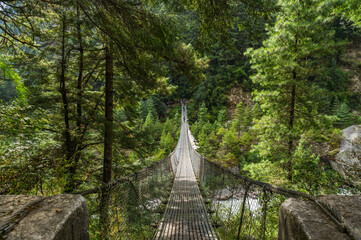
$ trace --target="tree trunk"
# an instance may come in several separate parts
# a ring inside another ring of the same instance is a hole
[[[59,90],[62,97],[63,109],[63,114],[65,127],[64,134],[65,139],[66,155],[65,164],[67,167],[69,163],[70,164],[73,154],[74,150],[71,138],[69,118],[69,106],[67,94],[66,82],[66,78],[65,74],[66,68],[65,45],[66,22],[66,18],[65,14],[63,14],[62,21],[62,32],[61,61],[60,66],[61,64],[61,70],[59,78],[60,82],[60,86]],[[65,192],[68,192],[69,179],[68,178],[67,185],[65,188]],[[69,168],[67,172],[65,173],[69,174]]]
[[[106,54],[105,58],[106,62],[105,87],[105,125],[104,148],[103,175],[103,184],[109,183],[111,179],[112,169],[112,155],[113,133],[113,55],[111,45],[108,41],[106,48]],[[102,228],[102,239],[108,239],[109,227],[109,217],[108,212],[110,197],[110,193],[106,190],[101,193],[100,213],[101,213],[100,219]]]
[[[72,153],[73,157],[69,160],[69,164],[67,184],[65,190],[67,192],[73,192],[76,186],[74,180],[75,175],[80,156],[79,148],[81,139],[82,113],[82,108],[81,104],[82,96],[82,84],[84,64],[84,51],[82,42],[81,27],[80,16],[80,12],[79,5],[77,5],[77,35],[79,47],[79,70],[77,82],[77,101],[76,99],[77,109],[76,124],[77,128],[76,129],[77,132],[76,141],[73,141],[72,148]]]
[[[77,5],[77,31],[79,47],[79,71],[77,83],[77,125],[78,133],[82,132],[81,131],[82,117],[82,108],[81,104],[82,96],[82,84],[84,65],[84,50],[82,40],[81,28],[80,13],[79,5]]]
[[[293,141],[292,132],[294,125],[295,110],[296,92],[296,85],[294,82],[291,87],[291,101],[289,117],[289,129],[290,133],[288,145],[288,150],[289,160],[287,168],[288,172],[288,179],[291,180],[292,178],[292,164],[293,166],[292,157]],[[295,80],[297,76],[296,72],[297,71],[293,70],[293,79]]]
[[[292,173],[293,163],[292,159],[293,139],[292,133],[294,126],[295,111],[296,93],[296,88],[297,74],[296,69],[293,69],[292,74],[292,78],[293,82],[291,86],[291,99],[289,117],[289,134],[288,145],[288,152],[289,160],[287,165],[288,175],[288,179],[292,181]],[[295,36],[295,41],[294,50],[296,56],[298,49],[298,38],[299,37]]]
[[[106,48],[106,60],[105,91],[106,91],[105,98],[105,125],[104,148],[104,154],[103,175],[103,183],[107,183],[111,180],[112,168],[112,155],[113,133],[113,55],[111,47],[109,44]]]

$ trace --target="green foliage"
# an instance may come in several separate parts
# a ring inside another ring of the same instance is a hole
[[[156,130],[155,127],[156,122],[158,122],[156,116],[155,117],[154,113],[150,112],[148,113],[143,126],[143,130],[146,131],[152,132]]]
[[[16,94],[16,90],[14,82],[10,81],[0,81],[0,91],[1,101],[9,102],[11,100],[15,98]]]
[[[328,123],[328,118],[317,110],[319,105],[317,100],[320,90],[319,86],[312,81],[315,77],[324,75],[328,65],[324,60],[325,55],[332,55],[339,45],[333,41],[333,31],[326,25],[327,18],[321,16],[326,16],[329,10],[326,6],[320,5],[320,1],[306,2],[296,0],[292,1],[279,1],[282,11],[278,16],[274,27],[268,29],[269,37],[263,44],[264,46],[258,49],[249,49],[246,54],[251,57],[252,68],[257,72],[252,77],[253,82],[260,85],[260,89],[253,92],[255,101],[260,105],[264,116],[256,120],[255,130],[259,139],[259,144],[253,147],[263,156],[274,160],[289,159],[291,153],[294,149],[294,142],[299,140],[301,135],[310,129],[322,131]]]
[[[185,24],[179,24],[180,32],[184,34],[184,38],[186,42],[190,42],[198,50],[209,49],[207,52],[208,64],[209,66],[205,73],[206,79],[197,86],[189,84],[183,76],[172,77],[171,82],[178,86],[177,90],[172,94],[176,98],[193,98],[199,107],[204,102],[213,117],[217,115],[219,110],[227,103],[227,96],[230,89],[234,86],[241,86],[251,91],[252,83],[249,78],[249,63],[247,58],[242,54],[248,47],[260,45],[266,36],[264,29],[266,23],[273,24],[273,20],[270,16],[276,9],[275,1],[271,0],[269,1],[253,1],[245,3],[234,1],[227,2],[213,13],[211,22],[203,21],[199,24],[198,19],[203,19],[204,15],[198,15],[192,11],[185,11],[181,6],[177,14],[178,20]],[[237,23],[229,25],[229,21],[222,24],[222,30],[212,31],[210,25],[216,24],[215,19],[216,15],[220,13],[223,7],[231,7],[229,14],[221,17],[237,20]],[[200,10],[200,6],[206,6],[207,2],[192,3],[188,2],[185,6],[192,9]],[[184,1],[175,1],[173,2],[167,2],[171,7],[178,6],[179,3],[184,4]],[[227,37],[223,34],[223,38],[215,37],[227,30],[229,30]],[[199,35],[203,36],[212,35],[207,38],[197,39]],[[217,5],[223,3],[216,3],[213,7],[208,5],[211,9]],[[207,42],[212,42],[212,44],[207,44]],[[203,31],[206,29],[210,31]]]
[[[253,116],[253,111],[251,107],[250,106],[246,106],[241,102],[239,102],[236,107],[235,113],[235,117],[232,122],[232,128],[236,130],[239,135],[241,131],[243,132],[247,132],[249,128],[252,124]]]
[[[242,153],[239,144],[239,140],[237,137],[236,132],[232,129],[227,129],[229,130],[225,131],[220,144],[219,152],[217,152],[216,156],[220,163],[225,166],[230,167],[238,166],[239,157],[240,157]]]
[[[343,183],[342,177],[338,173],[333,170],[327,165],[321,162],[319,157],[312,153],[311,148],[307,142],[306,138],[302,138],[294,154],[293,159],[294,163],[293,168],[293,172],[294,172],[292,181],[293,187],[297,190],[301,191],[305,191],[311,194],[316,195],[332,193],[336,193]]]
[[[55,160],[57,153],[56,149],[60,147],[60,143],[55,140],[56,134],[44,131],[44,128],[50,127],[49,115],[48,115],[40,109],[34,109],[34,107],[24,106],[23,102],[13,101],[12,103],[0,105],[0,166],[1,170],[0,187],[4,192],[16,194],[27,192],[46,194],[51,194],[58,193],[57,187],[60,186],[51,181],[55,178],[56,167]]]
[[[202,103],[201,107],[200,105],[198,116],[199,122],[203,123],[201,124],[205,123],[210,120],[210,116],[208,112],[208,110],[205,104],[206,103]]]
[[[122,177],[167,156],[174,148],[179,137],[181,110],[179,106],[166,107],[166,103],[182,98],[193,99],[187,105],[192,132],[198,140],[201,153],[227,167],[237,167],[252,178],[317,194],[333,190],[342,184],[339,176],[329,170],[311,150],[310,144],[328,142],[331,146],[330,156],[336,153],[340,139],[340,129],[359,122],[359,95],[349,91],[350,76],[340,68],[345,42],[357,31],[351,27],[360,25],[358,1],[325,1],[280,0],[278,6],[274,0],[234,1],[167,1],[111,1],[81,0],[77,1],[18,1],[19,5],[12,5],[3,0],[2,35],[0,65],[0,105],[0,189],[6,193],[42,194],[46,195],[60,193],[72,178],[75,189],[86,189],[101,184],[104,134],[104,54],[104,46],[112,45],[114,56],[114,121],[113,178]],[[240,102],[232,119],[227,116],[228,95],[232,87],[240,87],[247,91],[253,91],[253,102],[249,105]],[[331,18],[330,12],[350,21],[346,24]],[[287,179],[286,163],[291,163],[292,179]],[[92,237],[101,237],[97,231],[91,225]],[[229,227],[240,219],[229,220]],[[134,224],[136,233],[142,226]],[[71,146],[70,155],[67,146]]]
[[[352,0],[344,1],[340,0],[334,1],[325,0],[324,3],[325,4],[333,5],[334,9],[333,10],[334,14],[339,15],[340,15],[345,19],[349,21],[355,26],[359,28],[361,28],[361,13],[360,4],[358,0]]]
[[[15,84],[16,92],[16,98],[17,100],[26,104],[27,99],[28,91],[20,77],[15,71],[9,63],[1,57],[0,58],[0,74],[4,80],[5,81],[11,81]],[[8,91],[12,91],[12,85],[8,83],[4,85],[10,89],[3,89],[2,87],[2,92],[4,92],[4,95],[0,96],[2,98],[6,100],[10,100],[14,95],[12,93],[8,93]]]
[[[326,176],[323,170],[320,166],[319,159],[316,155],[312,153],[311,149],[306,147],[306,142],[302,138],[293,156],[293,180],[292,178],[293,183],[299,186],[300,190],[305,190],[312,193],[317,193],[318,189],[327,182]]]
[[[336,98],[332,107],[332,112],[334,116],[336,116],[337,119],[334,124],[337,127],[342,129],[347,127],[351,125],[359,123],[360,121],[357,116],[353,115],[351,112],[351,110],[348,105],[346,101],[341,102]]]
[[[198,140],[200,153],[204,154],[209,158],[214,160],[226,167],[242,167],[247,160],[247,156],[255,138],[253,131],[250,130],[252,123],[252,106],[244,106],[243,103],[239,103],[236,112],[235,118],[230,121],[227,121],[227,113],[225,109],[220,110],[217,115],[217,120],[212,124],[209,120],[209,115],[204,103],[199,109],[198,114],[198,119],[191,127],[192,133]]]
[[[330,146],[332,150],[337,151],[340,141],[340,130],[334,129],[332,125],[334,117],[329,117],[324,120],[322,133],[318,128],[313,128],[305,132],[304,130],[297,147],[292,156],[292,181],[288,179],[289,170],[285,169],[285,161],[288,161],[287,153],[276,152],[273,158],[263,158],[259,151],[261,142],[257,141],[258,137],[258,132],[252,120],[253,116],[257,116],[257,103],[253,107],[245,106],[241,101],[237,106],[234,117],[229,121],[221,124],[216,120],[212,125],[209,121],[202,125],[198,119],[192,126],[192,133],[197,132],[198,138],[199,152],[222,165],[231,168],[237,166],[241,172],[253,179],[301,191],[305,191],[312,194],[329,193],[335,193],[342,183],[340,176],[323,163],[319,161],[319,157],[311,151],[310,144],[318,144],[325,141]],[[274,129],[265,129],[276,133],[279,131],[276,124]],[[268,149],[263,149],[266,154]],[[223,115],[222,111],[219,115]]]
[[[223,109],[218,112],[217,121],[219,124],[224,124],[226,122],[227,118],[227,114],[226,109]]]
[[[279,185],[283,185],[285,181],[285,176],[286,174],[281,169],[278,164],[267,160],[257,163],[251,163],[244,166],[243,170],[246,171],[250,178],[260,181],[272,183]]]
[[[174,144],[175,142],[170,133],[168,131],[167,135],[165,129],[163,129],[162,135],[160,141],[160,150],[155,157],[155,159],[160,160],[167,156],[173,151],[175,144]]]
[[[203,136],[206,137],[205,134],[208,134],[204,132],[206,131],[209,132],[210,129],[209,124],[210,126],[209,119],[210,121],[210,116],[206,107],[205,103],[202,103],[202,104],[199,108],[197,116],[197,120],[198,119],[191,128],[192,132],[197,139],[202,132],[203,134]],[[205,127],[205,124],[208,123],[208,126]],[[209,129],[206,129],[207,128]]]

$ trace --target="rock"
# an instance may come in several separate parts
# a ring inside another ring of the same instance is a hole
[[[231,170],[231,172],[235,174],[239,174],[240,171],[238,167],[233,167]]]
[[[4,224],[8,217],[9,217],[14,213],[19,210],[23,207],[28,203],[35,200],[42,198],[38,196],[34,196],[14,195],[0,195],[0,226]]]
[[[341,174],[344,178],[349,180],[356,185],[361,185],[361,125],[353,125],[343,130],[343,139],[339,151],[336,155],[334,161],[330,161],[331,167]]]
[[[227,115],[234,117],[235,115],[235,110],[237,105],[241,100],[245,105],[249,106],[253,106],[254,104],[252,100],[252,97],[250,92],[247,92],[242,89],[242,87],[238,86],[237,87],[233,87],[229,92],[227,96],[227,106],[228,104],[227,111]]]
[[[85,240],[89,239],[88,227],[89,229],[88,211],[85,199],[80,195],[75,195],[65,194],[63,195],[58,195],[47,198],[42,201],[32,209],[26,217],[20,221],[16,227],[7,235],[7,240],[17,240],[21,239],[32,240],[38,239],[51,240]],[[0,196],[0,226],[15,212],[19,210],[27,204],[42,197],[35,196],[13,195]]]
[[[278,239],[283,240],[317,240],[321,239],[326,240],[332,240],[336,239],[341,240],[353,239],[345,233],[340,232],[335,224],[312,202],[299,199],[289,198],[281,205],[279,215],[279,224]],[[361,196],[343,196],[332,195],[320,197],[320,200],[324,201],[330,204],[354,227],[360,231],[361,229]]]
[[[361,230],[361,196],[359,195],[329,195],[325,196],[321,196],[317,199],[319,199],[322,201],[326,202],[336,209],[349,223],[353,225],[356,229]]]
[[[341,240],[348,240],[352,238],[345,233],[340,232],[335,224],[312,202],[299,199],[289,198],[281,205],[279,215],[279,240],[332,240],[336,239]],[[332,205],[352,226],[360,231],[361,229],[361,196],[343,196],[331,195],[329,196],[321,196],[319,199]]]
[[[361,70],[360,66],[361,60],[361,51],[360,44],[356,41],[350,44],[346,50],[345,54],[343,55],[342,60],[343,63],[341,67],[342,69],[350,74],[351,80],[350,84],[348,86],[348,90],[353,93],[360,94],[361,92]]]

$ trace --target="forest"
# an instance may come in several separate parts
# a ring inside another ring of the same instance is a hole
[[[0,7],[0,194],[22,194],[46,196],[89,189],[128,175],[168,156],[177,145],[181,123],[181,101],[186,99],[190,130],[197,141],[197,151],[216,163],[253,179],[311,194],[360,193],[360,179],[346,179],[330,167],[330,162],[338,152],[344,128],[361,123],[361,5],[359,0],[193,0],[62,0],[2,0]]]

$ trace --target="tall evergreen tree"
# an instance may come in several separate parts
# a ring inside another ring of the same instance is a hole
[[[253,82],[260,85],[260,89],[254,91],[255,100],[259,103],[263,111],[263,116],[256,123],[255,127],[258,131],[259,143],[256,147],[262,156],[266,156],[273,159],[280,159],[287,162],[287,168],[291,179],[292,165],[292,156],[297,142],[302,134],[311,129],[321,128],[325,118],[317,112],[317,103],[313,97],[321,91],[313,81],[317,76],[324,74],[325,63],[319,60],[322,56],[331,54],[338,48],[333,40],[333,31],[329,29],[325,23],[328,9],[318,1],[280,0],[281,11],[278,16],[274,27],[269,29],[269,37],[260,49],[249,49],[247,55],[251,57],[252,68],[257,72],[252,77]]]

